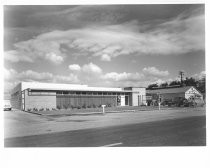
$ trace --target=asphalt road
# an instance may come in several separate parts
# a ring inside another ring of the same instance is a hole
[[[127,147],[150,146],[206,146],[206,120],[205,116],[197,116],[195,117],[191,117],[179,119],[173,119],[161,121],[152,122],[111,127],[100,128],[80,130],[46,134],[29,136],[23,137],[11,138],[5,139],[5,147],[96,147],[107,146],[120,147],[124,146]]]

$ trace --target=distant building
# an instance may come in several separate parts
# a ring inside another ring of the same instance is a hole
[[[101,105],[114,106],[138,106],[146,104],[146,89],[141,87],[137,88],[131,88],[133,87],[125,88],[118,88],[96,87],[90,87],[86,85],[68,84],[41,83],[27,82],[21,82],[12,90],[11,97],[11,103],[13,108],[20,109],[26,111],[29,109],[38,108],[36,109],[45,108],[43,109],[50,108],[48,109],[59,108],[84,107],[97,107]]]
[[[150,89],[146,90],[147,94],[146,93],[147,101],[148,101],[160,98],[162,103],[165,100],[170,100],[174,101],[177,98],[186,98],[184,99],[198,98],[203,100],[203,95],[193,86],[185,86],[185,87],[167,88],[162,88]]]

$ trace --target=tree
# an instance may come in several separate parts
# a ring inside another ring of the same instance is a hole
[[[179,81],[173,81],[171,82],[170,82],[169,86],[180,85],[181,85],[181,82]]]
[[[160,87],[165,88],[169,85],[168,84],[167,82],[160,84]]]
[[[146,88],[151,89],[155,87],[158,87],[158,84],[151,84]]]
[[[187,86],[195,86],[196,87],[198,82],[198,80],[197,82],[194,78],[190,77],[192,78],[187,78],[187,76],[183,83]]]
[[[197,81],[197,86],[198,90],[202,93],[205,93],[206,91],[206,77],[204,76],[203,78]]]

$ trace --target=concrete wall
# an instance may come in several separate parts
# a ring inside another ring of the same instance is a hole
[[[133,93],[132,100],[133,98],[133,106],[137,106],[146,105],[146,89],[144,88],[134,88],[131,90],[138,93]]]
[[[44,95],[40,95],[42,96],[38,95],[37,96],[35,95],[30,95],[28,94],[28,90],[25,90],[25,110],[30,109],[36,108],[38,109],[45,108],[43,109],[50,108],[48,109],[56,108],[56,95],[55,91],[53,94],[55,95],[48,95],[50,96]]]
[[[132,94],[130,98],[129,96],[129,100],[131,104],[129,105],[136,106],[146,105],[146,89],[144,88],[133,87],[129,87],[127,88],[123,88],[126,90],[130,90],[132,91],[131,95]]]
[[[125,106],[125,95],[121,95],[120,98],[121,96],[121,102],[120,106]]]

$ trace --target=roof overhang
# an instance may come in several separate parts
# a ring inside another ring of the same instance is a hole
[[[78,89],[74,88],[70,89],[65,89],[59,88],[61,89],[55,88],[49,88],[51,89],[47,88],[27,88],[27,90],[32,91],[41,91],[39,90],[44,91],[49,91],[53,92],[58,91],[71,91],[84,92],[82,91],[87,92],[110,92],[125,93],[136,93],[135,91],[125,90],[120,90],[122,91],[116,90],[108,90],[108,87],[107,90],[91,89]]]

